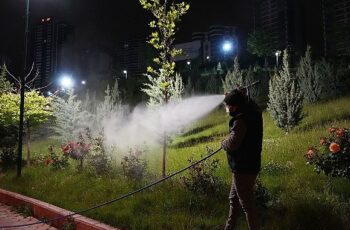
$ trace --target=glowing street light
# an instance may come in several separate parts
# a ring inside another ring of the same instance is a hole
[[[74,84],[74,83],[71,77],[67,75],[66,75],[62,76],[62,77],[60,81],[60,85],[62,86],[62,89],[68,88],[72,88]]]
[[[276,59],[276,65],[277,69],[279,65],[279,56],[281,55],[281,51],[279,50],[278,49],[275,53]]]
[[[125,73],[125,77],[127,80],[128,75],[128,71],[127,70],[123,70],[124,75]]]
[[[81,82],[82,85],[85,85],[87,83],[85,82],[87,81],[83,80]]]
[[[233,46],[232,42],[228,41],[225,41],[222,46],[223,51],[226,53],[230,52],[233,48]]]
[[[187,63],[187,65],[191,71],[191,61],[189,60],[185,63]]]

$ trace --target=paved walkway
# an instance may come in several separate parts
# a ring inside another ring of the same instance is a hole
[[[50,226],[45,224],[39,224],[25,227],[11,228],[1,228],[1,226],[6,226],[17,225],[33,223],[38,221],[38,220],[32,217],[28,217],[26,218],[17,213],[13,211],[12,210],[10,206],[7,206],[0,203],[0,230],[55,230],[56,228]]]

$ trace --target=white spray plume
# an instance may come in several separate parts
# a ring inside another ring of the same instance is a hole
[[[136,107],[132,113],[127,116],[121,117],[121,115],[112,117],[104,121],[104,128],[107,144],[113,144],[120,148],[125,149],[131,147],[145,144],[154,145],[159,144],[165,131],[169,135],[179,133],[181,130],[192,122],[206,115],[221,103],[223,99],[223,95],[214,95],[212,96],[198,96],[183,100],[177,103],[170,103],[166,105],[152,109],[141,107]]]

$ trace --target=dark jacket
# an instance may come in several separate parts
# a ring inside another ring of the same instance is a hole
[[[262,145],[263,129],[262,114],[260,110],[256,104],[251,101],[234,114],[232,114],[232,118],[229,123],[229,134],[227,138],[222,142],[223,149],[227,152],[228,162],[233,172],[238,173],[258,173],[261,168],[261,157]]]

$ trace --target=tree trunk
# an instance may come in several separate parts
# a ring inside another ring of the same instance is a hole
[[[163,148],[162,163],[162,177],[164,178],[166,175],[166,155],[167,141],[166,132],[164,132],[163,141]]]
[[[31,165],[30,161],[31,163],[30,154],[30,134],[31,136],[30,129],[30,123],[28,118],[26,124],[27,125],[26,129],[27,128],[26,140],[27,148],[27,166],[30,166]]]

